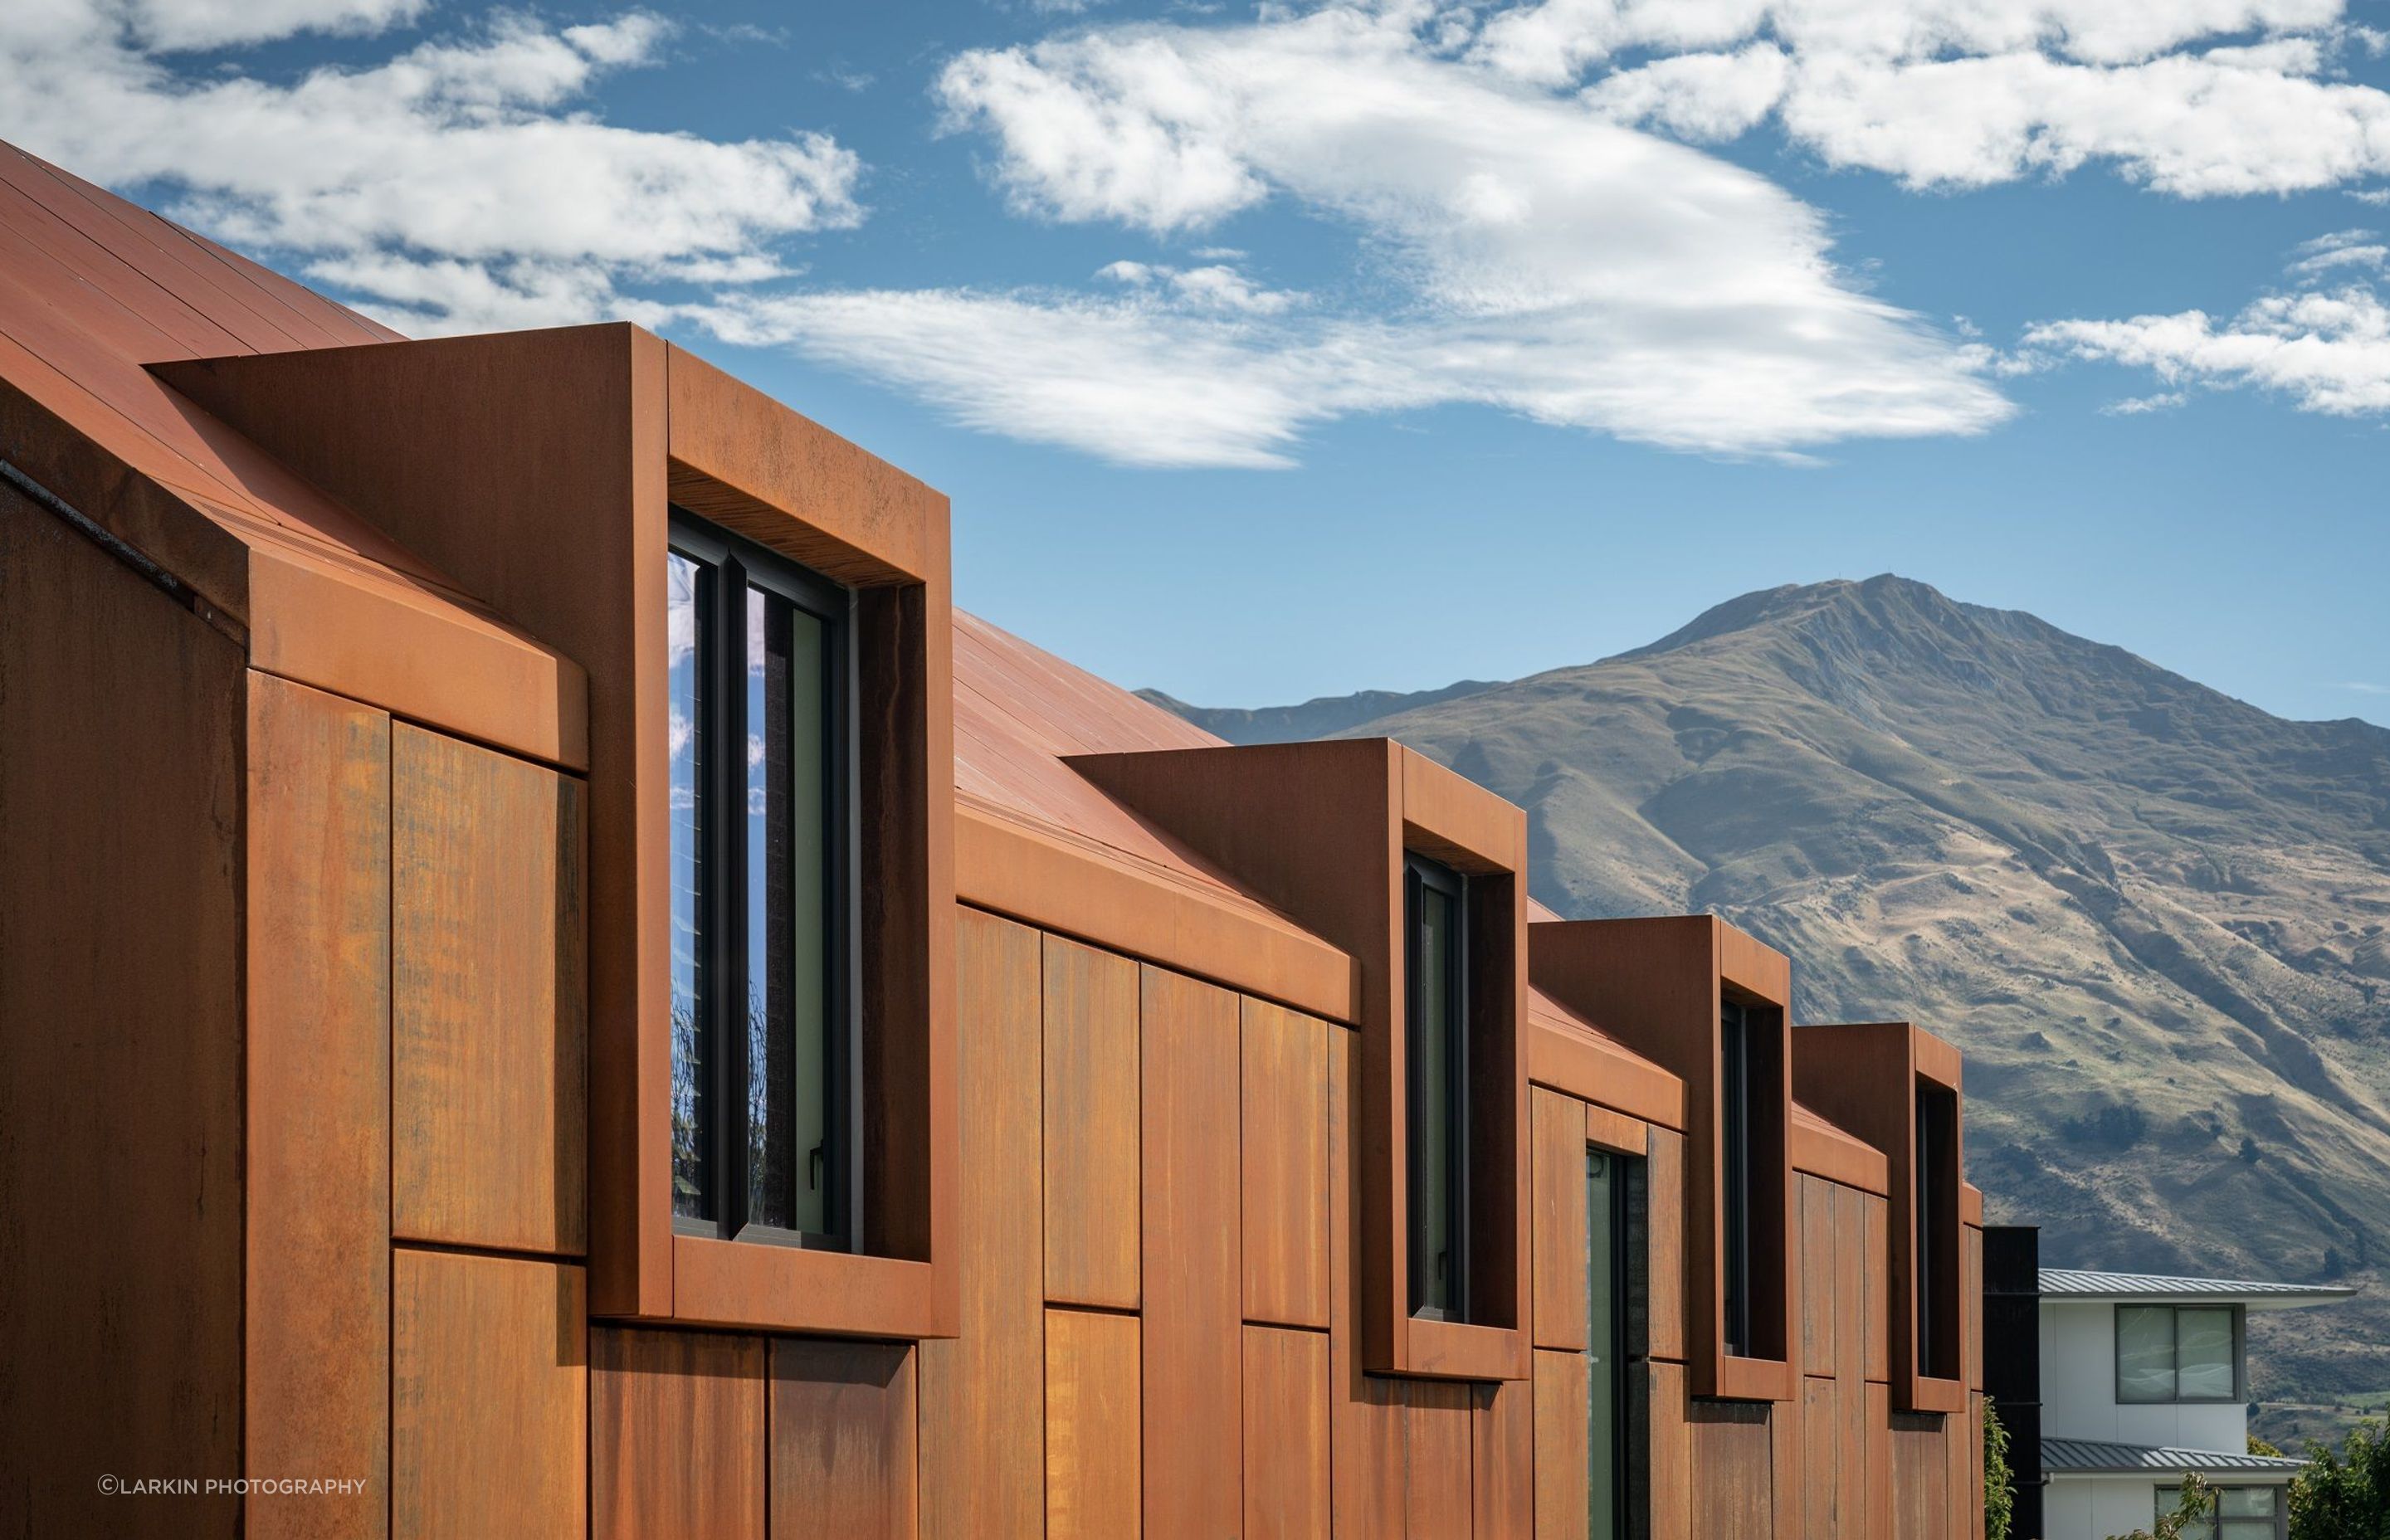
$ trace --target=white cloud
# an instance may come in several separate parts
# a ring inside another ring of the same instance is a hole
[[[1644,66],[1607,75],[1584,92],[1584,100],[1597,110],[1622,122],[1649,122],[1684,138],[1704,141],[1730,140],[1749,131],[1774,110],[1784,96],[1792,63],[1786,55],[1771,44],[1754,44],[1735,53],[1695,53],[1663,58]]]
[[[817,296],[743,308],[747,336],[777,340],[924,392],[977,427],[1084,448],[1126,463],[1280,463],[1302,427],[1353,412],[1468,403],[1675,448],[1783,455],[1848,437],[1977,431],[2006,417],[2010,404],[1979,377],[1983,350],[1960,347],[1918,317],[1864,293],[1837,271],[1818,213],[1754,174],[1436,52],[1420,30],[1438,20],[1423,5],[1337,6],[1225,27],[1121,26],[955,59],[938,84],[953,127],[993,137],[992,175],[1018,209],[1056,219],[1116,223],[1168,237],[1274,199],[1352,232],[1366,306],[1315,293],[1306,306],[1254,302],[1239,270],[1116,263],[1105,276],[1135,291],[1113,299],[955,291]],[[1165,422],[1174,391],[1200,403],[1183,426]]]
[[[2100,409],[2105,416],[2137,416],[2169,411],[2184,405],[2188,398],[2184,392],[2177,391],[2155,393],[2147,396],[2121,399],[2104,405]]]
[[[2332,78],[2344,53],[2380,51],[2374,32],[2345,23],[2341,0],[2178,0],[2162,5],[2076,0],[1548,0],[1494,13],[1467,45],[1471,57],[1520,79],[1560,87],[1599,70],[1587,96],[1615,115],[1694,139],[1731,138],[1769,119],[1830,165],[1880,171],[1919,186],[1977,186],[2103,162],[2161,192],[2194,197],[2306,190],[2390,173],[2390,92]]]
[[[2358,244],[2367,232],[2344,232],[2301,248],[2309,254],[2288,268],[2297,287],[2262,296],[2234,315],[2221,320],[2199,310],[2112,320],[2071,319],[2044,323],[2026,329],[2022,354],[2045,365],[2064,359],[2103,361],[2149,371],[2178,399],[2182,387],[2254,388],[2284,395],[2302,410],[2341,417],[2390,415],[2390,300],[2369,279],[2324,288],[2321,278],[2339,276],[2337,263],[2314,264],[2314,254],[2365,252],[2360,264],[2381,268],[2380,250]]]
[[[383,301],[403,325],[450,330],[519,318],[585,319],[640,308],[616,291],[623,280],[722,281],[728,273],[777,273],[772,244],[790,234],[854,224],[860,162],[819,134],[730,143],[608,125],[582,106],[592,86],[609,71],[654,63],[671,32],[670,23],[644,12],[559,29],[506,13],[470,35],[419,43],[371,66],[317,68],[284,84],[224,71],[177,74],[161,39],[212,36],[210,17],[240,17],[252,37],[395,22],[421,8],[392,0],[276,0],[264,7],[155,0],[126,14],[100,0],[49,0],[45,6],[0,6],[0,136],[99,181],[167,189],[170,212],[240,246],[285,257]]]

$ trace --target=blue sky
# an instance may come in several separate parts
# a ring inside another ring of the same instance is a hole
[[[1525,674],[1635,647],[1749,588],[1898,571],[1974,603],[2025,609],[2291,717],[2390,719],[2390,6],[2324,0],[1528,0],[1523,4],[987,4],[492,8],[428,0],[43,0],[0,16],[0,136],[131,193],[418,334],[626,316],[659,327],[952,494],[963,604],[1114,679],[1220,705]]]

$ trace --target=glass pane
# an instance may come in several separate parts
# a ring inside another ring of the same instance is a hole
[[[2275,1540],[2277,1534],[2276,1521],[2271,1516],[2260,1518],[2226,1519],[2221,1525],[2222,1540]]]
[[[1604,1153],[1589,1155],[1587,1212],[1589,1305],[1588,1314],[1588,1540],[1618,1540],[1618,1414],[1620,1315],[1623,1303],[1616,1294],[1620,1268],[1615,1238],[1624,1200],[1619,1189],[1620,1161]]]
[[[712,1117],[701,1017],[702,951],[707,941],[699,919],[704,877],[700,855],[703,827],[700,784],[704,769],[701,725],[704,707],[700,684],[710,650],[706,644],[713,573],[675,552],[667,560],[667,676],[671,906],[672,1135],[675,1213],[702,1218],[713,1213],[706,1155],[711,1144]]]
[[[2186,1400],[2231,1400],[2235,1390],[2232,1312],[2228,1308],[2181,1308],[2177,1313],[2178,1397]]]
[[[828,879],[827,730],[823,625],[777,597],[752,588],[748,595],[747,886],[750,1221],[819,1236],[830,1229],[829,1188],[837,1171],[829,1145],[827,949]]]
[[[2117,1356],[2117,1395],[2119,1402],[2167,1402],[2175,1399],[2175,1312],[2171,1307],[2119,1305],[2116,1310]]]
[[[2270,1519],[2275,1515],[2280,1488],[2263,1486],[2254,1487],[2221,1487],[2218,1492],[2220,1515],[2227,1520],[2255,1518]]]
[[[1448,895],[1424,884],[1420,890],[1420,929],[1413,978],[1419,1015],[1410,1036],[1410,1049],[1417,1057],[1420,1112],[1412,1128],[1420,1212],[1415,1230],[1424,1269],[1419,1307],[1449,1310],[1452,1255],[1450,1170],[1452,1087],[1450,1083],[1451,993],[1447,985],[1454,958],[1454,904]]]

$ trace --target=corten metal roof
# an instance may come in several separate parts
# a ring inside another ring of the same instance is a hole
[[[2324,1303],[2348,1297],[2358,1291],[2353,1287],[2174,1277],[2045,1267],[2039,1270],[2039,1291],[2044,1299],[2169,1300],[2207,1301],[2285,1306]]]
[[[222,356],[392,342],[398,333],[10,145],[0,145],[0,481],[72,521],[173,591],[202,602],[201,618],[250,646],[251,664],[315,685],[331,663],[393,686],[392,705],[419,704],[425,687],[384,652],[400,628],[424,647],[413,663],[465,677],[444,694],[472,696],[470,729],[489,740],[574,764],[586,750],[576,725],[556,728],[556,700],[580,689],[578,667],[506,622],[457,584],[159,379],[150,366]]]
[[[2152,1475],[2178,1477],[2186,1473],[2291,1474],[2302,1469],[2305,1462],[2294,1458],[2171,1447],[2154,1447],[2101,1441],[2045,1437],[2042,1442],[2042,1468],[2050,1474],[2104,1474],[2146,1472]]]

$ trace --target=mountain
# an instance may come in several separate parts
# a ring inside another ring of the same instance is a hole
[[[1574,918],[1714,910],[1793,956],[1796,1020],[1912,1019],[1961,1043],[1968,1056],[1968,1164],[1998,1221],[2040,1224],[2049,1262],[2217,1276],[2369,1282],[2390,1265],[2390,734],[2362,722],[2292,723],[2026,614],[1954,602],[1930,586],[1890,575],[1746,594],[1635,652],[1508,683],[1237,714],[1180,710],[1226,737],[1301,724],[1327,736],[1394,736],[1527,809],[1538,898]],[[2288,1400],[2382,1394],[2389,1377],[2390,1302],[2378,1288],[2344,1305],[2255,1317],[2258,1396]]]
[[[1437,704],[1496,687],[1490,682],[1471,680],[1427,691],[1403,693],[1371,690],[1346,696],[1316,698],[1300,705],[1254,709],[1199,707],[1153,689],[1139,689],[1134,693],[1237,745],[1297,741],[1327,737],[1415,708]]]

